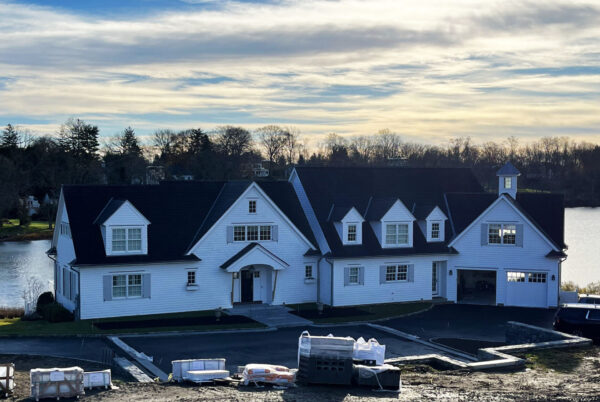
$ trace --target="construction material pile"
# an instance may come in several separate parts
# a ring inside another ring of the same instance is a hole
[[[0,396],[9,397],[7,396],[12,395],[14,388],[14,373],[15,369],[14,364],[11,363],[7,364],[0,364]]]

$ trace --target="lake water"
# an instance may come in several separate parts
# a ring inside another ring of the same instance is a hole
[[[53,261],[44,253],[50,248],[51,240],[41,240],[39,241],[17,242],[0,242],[0,306],[22,307],[24,303],[22,296],[23,290],[26,289],[29,278],[35,277],[41,282],[45,289],[50,287],[48,282],[53,280]]]
[[[563,263],[562,276],[562,281],[572,281],[579,285],[586,285],[592,282],[600,282],[600,208],[567,208],[565,214],[565,241],[569,247],[567,260]],[[50,240],[40,240],[42,241],[18,242],[0,242],[0,306],[23,306],[22,292],[27,285],[28,278],[36,277],[47,287],[53,279],[53,262],[44,254],[50,247]]]

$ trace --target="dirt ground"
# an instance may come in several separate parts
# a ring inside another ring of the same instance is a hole
[[[566,350],[550,350],[524,356],[528,361],[526,368],[518,372],[474,373],[451,371],[442,372],[421,366],[404,368],[402,377],[403,387],[401,394],[375,392],[369,389],[346,387],[301,386],[284,390],[236,386],[199,386],[168,383],[164,384],[142,384],[130,382],[125,374],[113,371],[113,382],[120,388],[108,391],[102,390],[87,392],[83,400],[96,401],[270,401],[297,401],[301,402],[334,401],[438,400],[469,401],[540,400],[589,401],[600,400],[600,347]],[[12,357],[0,355],[0,362],[12,361],[17,365],[16,392],[11,401],[29,400],[29,369],[35,367],[71,366],[78,365],[86,370],[103,369],[100,365],[65,359],[54,359],[34,357]]]

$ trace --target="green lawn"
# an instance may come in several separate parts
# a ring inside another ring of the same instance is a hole
[[[124,322],[146,320],[156,320],[176,318],[214,316],[214,311],[199,311],[193,312],[170,314],[150,315],[130,317],[111,318],[95,320],[84,320],[60,323],[49,323],[43,320],[37,321],[24,321],[19,318],[8,318],[0,319],[0,336],[10,336],[14,335],[27,336],[54,336],[77,335],[106,335],[124,333],[140,333],[157,332],[180,331],[204,331],[230,329],[255,328],[265,328],[264,325],[256,322],[236,324],[224,324],[181,326],[133,328],[108,330],[100,330],[93,325],[94,322]]]
[[[530,368],[534,368],[541,371],[547,371],[551,370],[562,373],[573,373],[581,364],[586,356],[593,356],[597,355],[598,346],[591,346],[593,347],[579,348],[551,349],[544,349],[538,350],[518,356],[527,360],[526,366]]]
[[[44,221],[33,221],[27,226],[19,226],[19,219],[9,219],[8,223],[4,223],[0,229],[0,240],[34,240],[51,238],[54,230],[48,228],[48,223]]]
[[[316,323],[340,323],[360,321],[373,321],[400,316],[425,310],[431,307],[432,302],[412,302],[408,303],[394,303],[367,305],[347,307],[325,307],[322,315],[318,315],[316,303],[309,303],[293,305],[288,305],[288,307],[293,308],[299,315],[311,320]]]

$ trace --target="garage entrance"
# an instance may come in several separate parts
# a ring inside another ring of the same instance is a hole
[[[457,301],[461,303],[469,304],[496,305],[496,271],[488,270],[463,270],[459,269],[457,272]]]

